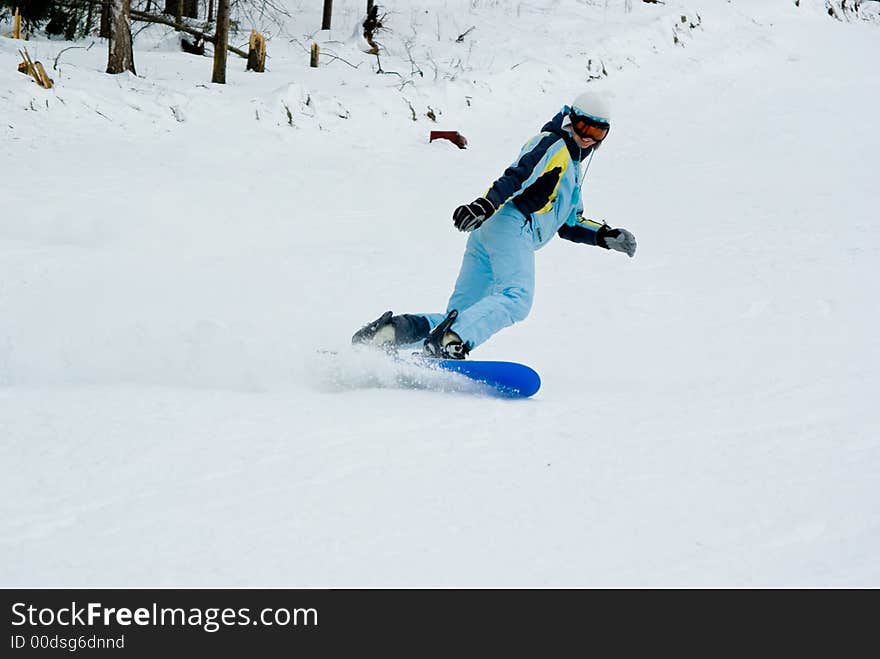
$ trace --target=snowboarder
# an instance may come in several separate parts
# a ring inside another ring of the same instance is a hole
[[[373,345],[389,349],[420,344],[426,356],[444,359],[464,359],[472,349],[503,328],[526,318],[532,305],[534,285],[534,252],[543,246],[556,234],[567,240],[623,252],[632,257],[636,250],[636,238],[627,230],[584,218],[581,188],[591,160],[609,133],[611,118],[607,102],[597,93],[586,91],[565,107],[523,146],[517,159],[483,196],[454,210],[453,223],[457,230],[470,233],[459,274],[445,313],[408,314],[396,315],[389,311],[354,334],[352,343]]]

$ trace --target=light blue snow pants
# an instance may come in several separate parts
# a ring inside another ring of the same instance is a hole
[[[445,314],[423,314],[434,329],[453,308],[460,313],[451,328],[463,341],[476,347],[500,330],[526,318],[532,306],[535,277],[535,250],[531,229],[519,212],[504,207],[469,236],[460,271]]]

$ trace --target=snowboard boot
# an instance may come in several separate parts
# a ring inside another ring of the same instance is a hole
[[[464,360],[470,351],[470,346],[462,341],[460,337],[450,328],[456,319],[458,314],[457,310],[452,310],[447,316],[425,339],[423,351],[425,356],[436,359],[443,359]]]
[[[376,320],[366,325],[355,333],[352,338],[352,344],[364,344],[389,350],[393,350],[396,346],[414,343],[424,339],[430,331],[430,325],[427,319],[422,316],[407,314],[395,316],[391,311],[387,311]]]

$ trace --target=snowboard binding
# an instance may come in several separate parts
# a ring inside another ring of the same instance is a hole
[[[450,328],[457,318],[458,314],[457,310],[451,310],[445,319],[430,332],[424,342],[423,351],[424,356],[435,359],[442,359],[461,360],[465,359],[470,351],[470,346],[462,341],[460,337]]]

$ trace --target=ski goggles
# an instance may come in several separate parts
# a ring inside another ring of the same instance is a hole
[[[574,133],[582,139],[590,139],[598,144],[605,139],[610,129],[608,124],[595,121],[586,117],[572,113],[571,116],[571,126]]]

